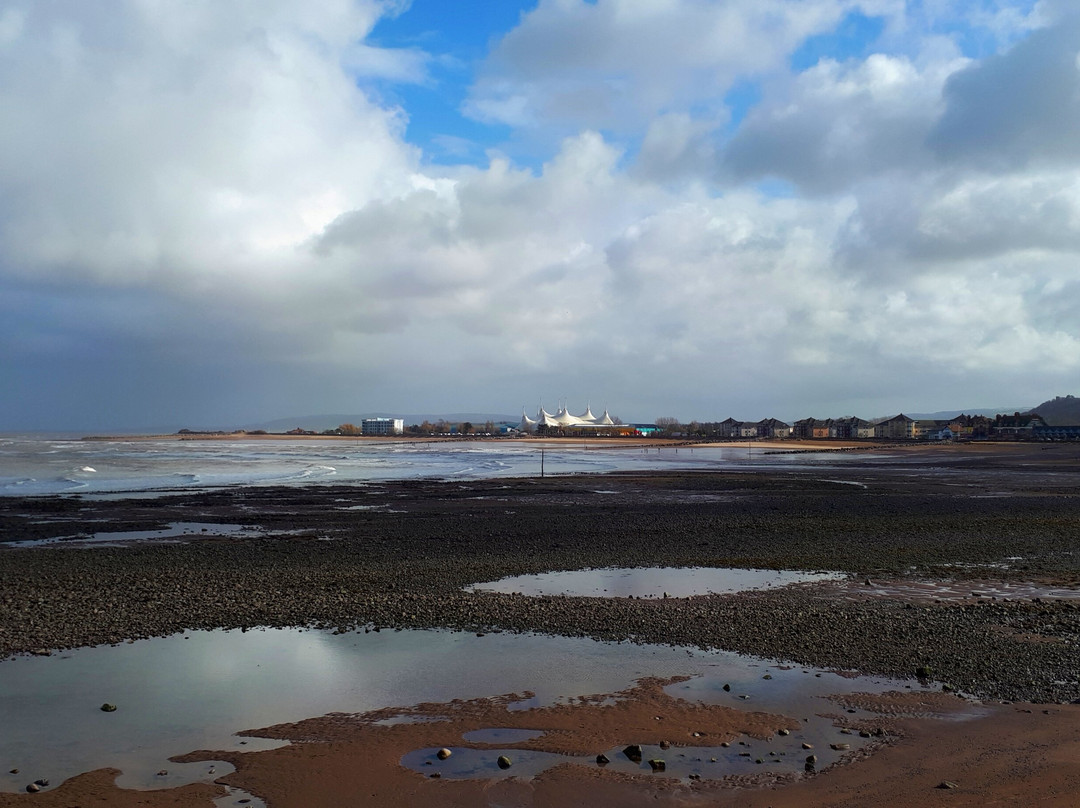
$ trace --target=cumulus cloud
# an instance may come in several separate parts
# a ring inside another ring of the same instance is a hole
[[[702,418],[859,414],[870,417],[900,408],[999,403],[1003,383],[1060,384],[1080,367],[1080,288],[1073,267],[1080,240],[1080,156],[1074,151],[1077,27],[1046,5],[1039,14],[986,13],[1001,44],[996,56],[964,56],[937,33],[913,36],[910,10],[889,0],[731,3],[544,0],[498,41],[468,94],[469,113],[535,133],[547,149],[540,166],[526,167],[494,148],[482,165],[433,166],[406,140],[408,112],[382,100],[377,82],[425,81],[426,54],[376,47],[369,34],[383,15],[408,12],[406,4],[339,0],[312,8],[287,0],[265,3],[25,2],[0,10],[0,106],[11,113],[0,130],[0,354],[11,357],[22,406],[39,406],[66,390],[94,387],[92,368],[111,381],[93,390],[101,413],[116,405],[116,390],[138,398],[137,374],[158,380],[179,412],[235,413],[264,401],[261,418],[306,411],[381,408],[513,409],[540,393],[588,397],[636,420],[667,413]],[[788,57],[808,36],[831,31],[853,9],[888,17],[882,50],[791,69]],[[734,81],[760,79],[761,98],[742,120],[732,119],[723,101]],[[767,178],[787,180],[791,194],[769,193]],[[902,35],[909,46],[884,49]]]
[[[776,0],[721,4],[697,0],[543,0],[497,46],[470,94],[466,110],[477,118],[520,126],[560,124],[627,131],[661,113],[682,111],[696,105],[718,110],[728,89],[741,77],[758,75],[782,65],[793,49],[808,36],[830,29],[852,8],[880,8],[888,4],[845,0],[811,0],[795,3]]]
[[[852,184],[886,172],[922,170],[928,158],[924,141],[942,112],[941,93],[943,82],[962,63],[957,58],[920,67],[907,57],[874,54],[866,59],[839,63],[826,59],[776,88],[768,101],[752,113],[724,150],[722,173],[736,181],[772,176],[786,179],[811,192],[826,192],[849,188]]]
[[[1077,60],[1080,37],[1080,17],[1074,16],[1051,27],[1038,30],[1004,53],[993,55],[951,75],[944,89],[945,111],[929,136],[929,144],[941,160],[951,162],[961,161],[994,170],[1075,162],[1080,156],[1080,71]]]
[[[359,57],[354,43],[364,37],[383,9],[378,3],[328,3],[311,10],[286,1],[256,5],[204,2],[172,6],[131,1],[123,3],[21,3],[5,10],[5,42],[0,48],[0,105],[9,113],[0,134],[0,240],[11,272],[93,275],[103,281],[121,283],[160,282],[182,269],[184,278],[247,271],[314,234],[342,211],[408,189],[416,155],[401,142],[402,112],[381,107],[355,86],[356,69],[398,74],[415,70],[415,55],[384,52],[377,59]]]

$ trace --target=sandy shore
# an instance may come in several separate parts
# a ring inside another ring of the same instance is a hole
[[[763,765],[761,775],[676,779],[659,774],[626,775],[594,762],[596,751],[638,742],[646,758],[673,760],[681,749],[726,743],[741,735],[755,738],[751,751],[765,765],[782,732],[798,732],[797,718],[695,704],[666,696],[654,680],[604,703],[596,702],[522,711],[506,709],[509,698],[419,706],[405,714],[425,719],[421,723],[377,724],[398,711],[332,716],[247,733],[293,741],[292,745],[255,753],[194,752],[176,760],[191,761],[228,759],[238,771],[217,781],[262,797],[274,808],[313,808],[353,804],[384,808],[408,805],[443,806],[738,806],[784,808],[889,804],[908,806],[1073,806],[1080,769],[1080,707],[1072,705],[1049,708],[1020,704],[981,707],[979,717],[963,718],[973,707],[954,695],[897,693],[864,699],[861,706],[880,711],[878,719],[848,726],[871,729],[882,737],[833,766],[796,775],[772,776]],[[463,733],[493,727],[544,730],[541,738],[496,750],[513,758],[517,750],[537,750],[582,756],[529,778],[487,776],[463,781],[437,778],[442,763],[432,754],[419,772],[400,765],[402,757],[413,750],[461,744]],[[206,784],[155,792],[124,791],[110,784],[116,770],[103,770],[73,778],[56,789],[34,795],[0,794],[0,806],[44,805],[53,808],[98,804],[128,808],[208,808],[225,790]],[[816,751],[799,749],[800,759]]]
[[[911,677],[919,667],[988,705],[984,715],[963,722],[931,718],[901,700],[878,704],[886,737],[872,754],[791,782],[766,785],[632,778],[592,766],[564,765],[529,780],[438,781],[398,765],[403,750],[447,744],[468,728],[491,725],[550,729],[542,744],[581,754],[654,736],[658,714],[673,745],[689,733],[774,732],[798,717],[739,715],[664,699],[652,683],[620,695],[617,712],[595,703],[509,713],[498,699],[475,703],[472,713],[429,704],[429,723],[382,726],[367,718],[311,721],[257,732],[305,742],[274,751],[233,755],[207,751],[202,759],[232,759],[239,771],[224,779],[281,806],[337,806],[364,794],[364,805],[864,805],[887,800],[900,805],[1074,805],[1080,762],[1080,681],[1080,601],[974,596],[939,600],[810,586],[774,591],[648,601],[613,598],[539,598],[462,592],[467,584],[523,573],[594,566],[723,566],[846,571],[857,580],[1004,582],[1080,587],[1080,447],[999,445],[859,454],[840,474],[815,468],[729,473],[682,472],[454,483],[419,482],[285,489],[239,489],[154,499],[90,501],[49,497],[0,500],[0,541],[69,536],[101,530],[150,530],[176,521],[245,524],[277,536],[254,538],[207,537],[186,543],[90,549],[69,541],[46,549],[0,549],[0,655],[104,643],[198,628],[312,625],[348,630],[366,626],[543,632],[727,649],[809,665]],[[108,772],[95,772],[35,795],[0,794],[0,805],[210,806],[214,787],[206,784],[161,792],[118,792]]]

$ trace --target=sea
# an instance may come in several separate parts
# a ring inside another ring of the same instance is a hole
[[[243,439],[183,440],[176,438],[101,439],[87,440],[68,435],[0,435],[0,496],[156,494],[231,487],[353,483],[409,479],[479,479],[685,468],[709,469],[812,464],[837,461],[835,453],[770,453],[746,444],[716,447],[622,445],[610,440],[584,440],[579,443],[541,444],[534,441],[488,440],[436,442],[323,439]]]
[[[525,709],[623,689],[645,676],[691,677],[668,687],[673,696],[802,718],[800,730],[773,740],[768,765],[778,773],[797,777],[802,771],[801,743],[813,744],[825,766],[846,753],[829,751],[839,732],[829,717],[828,694],[924,687],[923,683],[850,675],[714,650],[604,642],[578,637],[440,631],[338,632],[299,627],[255,630],[187,631],[165,637],[0,660],[0,795],[22,792],[36,781],[49,791],[74,774],[108,766],[120,770],[116,783],[124,789],[157,789],[216,780],[233,769],[223,761],[181,764],[170,759],[196,749],[258,751],[280,743],[237,734],[240,730],[335,712],[360,712],[426,702],[532,692],[513,709]],[[735,470],[767,464],[775,468],[819,466],[823,478],[842,478],[843,455],[770,453],[743,444],[723,447],[641,446],[602,440],[560,444],[504,440],[427,442],[320,439],[132,439],[84,440],[68,435],[0,435],[0,496],[149,497],[235,486],[296,486],[412,479],[477,479],[686,468]],[[733,742],[731,748],[686,749],[686,758],[671,756],[670,776],[682,781],[759,771]],[[463,739],[447,738],[463,770],[446,772],[447,777],[502,777],[494,757],[503,751],[460,748]],[[265,808],[258,796],[232,788],[215,805]],[[514,748],[515,776],[530,776],[544,761],[525,761],[526,752]],[[416,749],[400,761],[421,772],[433,750]],[[688,572],[667,570],[647,586],[680,592],[671,576]],[[628,571],[611,571],[621,580],[584,583],[609,596]],[[612,752],[613,763],[629,773],[639,765]],[[855,751],[864,740],[847,734],[841,739]],[[102,712],[103,703],[117,704],[117,712]],[[521,581],[505,584],[522,591]]]

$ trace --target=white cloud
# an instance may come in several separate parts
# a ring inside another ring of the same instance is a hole
[[[721,3],[691,0],[541,0],[537,8],[525,15],[520,25],[500,41],[471,93],[466,110],[479,119],[525,126],[552,124],[629,130],[664,112],[679,112],[697,106],[720,110],[724,94],[736,80],[782,67],[787,56],[808,36],[831,29],[849,9],[887,5],[846,0],[807,0],[795,3],[779,0]]]
[[[776,84],[767,100],[754,111],[727,146],[723,158],[724,175],[737,180],[771,176],[784,178],[811,192],[834,191],[890,171],[924,171],[931,159],[923,143],[944,109],[940,94],[945,80],[965,62],[954,57],[920,66],[907,57],[873,54],[866,59],[839,63],[827,59],[785,82]]]
[[[209,363],[264,368],[263,389],[286,385],[278,400],[319,402],[320,389],[379,390],[387,407],[425,395],[473,409],[546,389],[638,403],[634,419],[673,411],[699,418],[722,417],[733,399],[743,403],[738,417],[789,416],[796,407],[906,408],[896,397],[936,394],[942,406],[986,402],[1007,378],[1050,382],[1072,379],[1080,360],[1080,288],[1073,262],[1080,245],[1080,155],[1067,140],[1072,112],[1052,121],[1049,101],[1076,90],[1076,49],[1068,26],[1037,31],[999,56],[970,62],[940,36],[912,37],[911,47],[789,71],[787,56],[810,34],[829,31],[856,4],[835,0],[718,4],[693,1],[545,1],[502,39],[470,96],[475,113],[527,129],[566,128],[539,170],[524,169],[493,149],[486,166],[431,167],[403,137],[408,111],[386,105],[367,80],[424,81],[425,53],[377,48],[367,38],[378,17],[404,7],[370,2],[169,5],[129,0],[113,5],[13,3],[0,13],[0,146],[0,348],[32,369],[62,355],[83,367],[127,357],[141,369],[163,362],[191,370]],[[726,144],[717,133],[731,123],[721,101],[732,80],[760,74],[763,97]],[[767,176],[788,179],[796,189],[791,198],[773,198],[753,186]],[[909,20],[894,3],[881,3],[894,39]],[[995,112],[984,111],[995,76],[1008,78]],[[1002,41],[1032,21],[1001,14]],[[1037,80],[1051,84],[1032,100],[1023,95]],[[1027,108],[1039,114],[1029,122],[1012,119]]]
[[[353,82],[355,42],[367,34],[382,9],[377,3],[334,2],[310,8],[287,2],[252,5],[206,2],[175,5],[130,1],[123,4],[72,3],[23,5],[23,33],[3,49],[0,106],[11,113],[0,133],[0,193],[7,200],[0,223],[0,240],[10,270],[30,274],[87,274],[115,283],[159,283],[176,272],[212,283],[219,274],[261,272],[284,252],[313,235],[342,211],[409,190],[416,154],[401,142],[402,112],[377,106]],[[376,67],[379,73],[413,72],[414,55],[383,52]]]
[[[1075,137],[1080,125],[1080,73],[1076,68],[1076,55],[1080,40],[1080,16],[1074,16],[1056,25],[1038,30],[1004,53],[996,54],[953,74],[944,87],[945,112],[928,138],[932,149],[945,162],[971,164],[996,171],[1076,161],[1080,156],[1080,138]]]

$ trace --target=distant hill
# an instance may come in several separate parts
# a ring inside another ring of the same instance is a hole
[[[1000,407],[996,408],[982,408],[940,411],[931,413],[903,413],[914,420],[947,420],[962,414],[971,415],[982,415],[992,418],[999,414],[1010,414],[1028,411],[1028,407]]]
[[[381,417],[400,418],[404,420],[405,425],[419,424],[426,420],[433,423],[441,419],[453,424],[461,423],[467,421],[475,425],[481,425],[487,421],[516,423],[520,421],[520,416],[484,413],[448,413],[407,414],[388,412],[372,412],[360,414],[331,414],[300,416],[291,418],[276,419],[271,421],[243,426],[247,431],[262,430],[269,432],[284,432],[298,427],[305,430],[318,431],[335,428],[347,422],[358,426],[363,419]]]
[[[1027,411],[1037,413],[1051,426],[1080,425],[1080,399],[1072,395],[1056,397],[1037,406]]]

